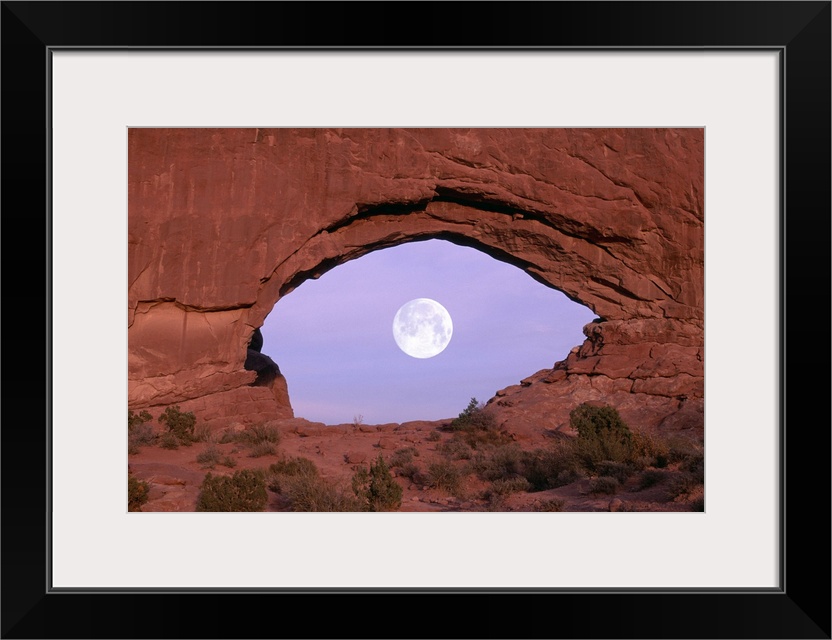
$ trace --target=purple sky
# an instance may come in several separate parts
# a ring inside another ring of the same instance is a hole
[[[317,280],[307,281],[277,303],[262,328],[264,343],[262,351],[276,360],[287,381],[295,416],[329,424],[348,423],[361,414],[364,424],[444,419],[457,416],[473,397],[485,402],[499,390],[565,358],[571,348],[583,342],[582,326],[597,316],[587,308],[571,301],[559,291],[543,286],[517,268],[493,259],[480,251],[437,240],[423,242],[414,242],[375,252],[332,269]],[[419,297],[433,298],[447,309],[453,320],[453,337],[445,350],[432,358],[418,359],[401,352],[392,335],[392,320],[403,303]]]

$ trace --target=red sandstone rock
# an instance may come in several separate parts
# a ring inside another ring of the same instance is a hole
[[[243,367],[249,341],[277,300],[307,279],[375,249],[439,235],[459,238],[489,254],[511,257],[530,274],[593,309],[604,320],[586,326],[587,342],[547,373],[505,390],[498,402],[489,405],[508,429],[564,428],[564,416],[583,400],[604,400],[647,428],[702,425],[704,284],[703,269],[704,133],[702,129],[129,129],[129,286],[128,291],[129,407],[159,409],[177,403],[217,429],[233,423],[293,417],[286,380],[280,375],[267,386],[253,386],[256,375]]]

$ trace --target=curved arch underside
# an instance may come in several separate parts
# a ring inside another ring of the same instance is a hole
[[[702,129],[130,129],[129,134],[129,403],[134,408],[180,403],[202,413],[203,421],[292,417],[286,382],[280,375],[271,386],[252,386],[255,373],[244,369],[247,344],[277,301],[305,281],[373,250],[436,237],[472,247],[511,264],[595,311],[603,320],[585,326],[586,342],[571,354],[551,354],[554,368],[535,373],[516,386],[497,392],[490,405],[508,428],[560,428],[573,407],[586,399],[608,402],[644,427],[702,427],[704,282],[704,133]]]

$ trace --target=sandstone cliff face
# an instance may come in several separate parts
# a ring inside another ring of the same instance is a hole
[[[212,420],[293,416],[284,378],[278,374],[268,385],[255,386],[256,372],[244,369],[249,342],[277,300],[304,281],[371,251],[418,239],[439,238],[470,246],[510,263],[594,310],[603,322],[587,325],[585,345],[557,364],[498,394],[489,405],[506,424],[560,426],[580,399],[615,398],[621,411],[650,427],[701,427],[703,386],[704,240],[703,228],[704,138],[703,129],[130,129],[129,134],[129,401],[131,409],[179,403],[203,411]]]

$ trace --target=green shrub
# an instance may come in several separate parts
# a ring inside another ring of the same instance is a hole
[[[570,424],[578,433],[578,437],[574,444],[575,453],[587,468],[594,471],[599,463],[604,461],[625,462],[633,460],[633,435],[626,423],[621,419],[616,409],[609,406],[595,406],[584,402],[570,412]]]
[[[620,484],[616,478],[605,476],[601,476],[590,480],[589,492],[593,494],[616,494]]]
[[[460,432],[464,440],[471,448],[476,449],[486,446],[497,446],[512,441],[508,434],[500,430],[493,415],[485,411],[485,405],[478,403],[477,398],[472,398],[465,410],[455,419],[451,423],[449,427],[452,431]]]
[[[237,466],[237,461],[231,455],[227,455],[219,460],[219,464],[220,464],[229,468],[233,468]]]
[[[436,442],[440,440],[441,440],[441,434],[437,431],[433,430],[435,431],[432,431],[427,435],[426,440],[430,442]]]
[[[450,427],[451,430],[457,430],[466,426],[471,417],[477,412],[480,411],[483,406],[475,397],[472,397],[467,406],[458,416],[458,417],[451,422]]]
[[[248,512],[263,511],[267,503],[268,497],[266,489],[264,472],[257,470],[241,470],[236,472],[231,476],[213,476],[210,472],[205,476],[197,502],[196,511],[207,512]]]
[[[191,412],[181,412],[179,406],[169,406],[159,417],[159,422],[167,426],[168,432],[173,434],[177,439],[181,445],[190,446],[194,441],[194,431],[196,420],[195,415]]]
[[[355,470],[352,480],[352,488],[363,510],[376,512],[383,511],[396,511],[401,505],[403,489],[394,479],[382,455],[379,455],[376,461],[370,465],[369,471],[362,466]]]
[[[136,427],[144,424],[152,420],[152,415],[144,409],[138,415],[131,410],[128,410],[128,432],[132,431]]]
[[[149,486],[147,482],[139,480],[132,475],[128,473],[128,511],[133,512],[137,512],[142,511],[142,506],[148,501],[149,491]]]

